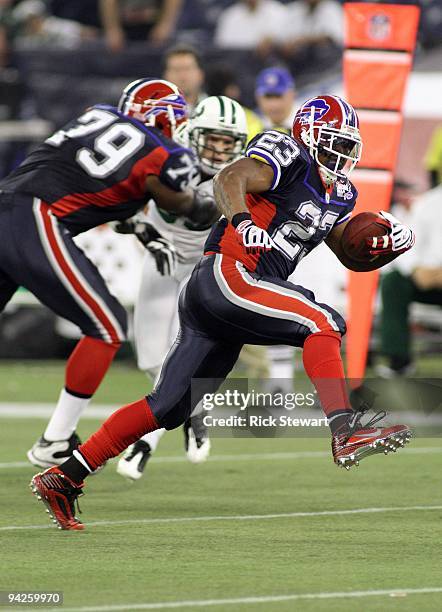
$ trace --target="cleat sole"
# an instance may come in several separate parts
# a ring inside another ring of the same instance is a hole
[[[391,452],[396,453],[398,449],[402,448],[411,441],[412,433],[409,429],[405,431],[397,433],[392,436],[376,440],[369,444],[351,452],[351,454],[346,457],[340,457],[335,461],[339,467],[345,467],[348,471],[353,465],[358,466],[360,461],[361,460],[371,455],[382,453],[387,455]]]

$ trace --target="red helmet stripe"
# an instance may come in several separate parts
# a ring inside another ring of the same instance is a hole
[[[158,79],[142,78],[128,84],[124,90],[118,106],[119,110],[124,113],[128,110],[128,105],[132,103],[136,95],[140,91],[147,85],[160,84],[170,88],[174,94],[180,95],[180,91],[176,85],[166,80]]]

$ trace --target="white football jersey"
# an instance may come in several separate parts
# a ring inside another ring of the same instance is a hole
[[[189,222],[186,218],[175,216],[158,209],[154,202],[150,201],[148,205],[148,211],[140,219],[152,224],[155,228],[163,237],[172,242],[177,251],[179,261],[185,263],[197,262],[202,255],[205,242],[210,232],[211,228],[199,231],[194,230],[189,227]]]
[[[181,263],[197,263],[203,253],[204,245],[211,229],[199,230],[192,229],[192,225],[190,221],[184,217],[171,214],[158,208],[152,199],[148,204],[148,211],[137,215],[138,220],[148,222],[153,225],[158,232],[165,238],[173,243],[178,253],[178,258]],[[213,180],[208,180],[200,184],[199,191],[213,196]]]

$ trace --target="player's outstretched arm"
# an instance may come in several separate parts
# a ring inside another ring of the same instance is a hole
[[[273,181],[274,176],[272,168],[266,164],[250,158],[243,158],[229,165],[215,176],[214,181],[214,193],[216,203],[221,213],[231,222],[234,215],[242,213],[248,213],[245,199],[246,193],[260,193],[270,189]]]
[[[382,255],[373,255],[372,259],[365,262],[357,261],[350,258],[346,255],[342,246],[341,239],[346,226],[349,221],[347,221],[339,225],[332,229],[325,242],[344,266],[352,271],[361,272],[366,272],[378,269],[389,263],[399,256],[400,252],[393,252]]]
[[[168,212],[173,212],[185,216],[192,211],[194,204],[194,190],[188,189],[181,191],[176,191],[166,185],[155,175],[149,175],[146,179],[145,184],[147,195],[152,197],[157,205],[162,209]]]
[[[196,225],[202,228],[210,227],[219,217],[218,209],[216,205],[213,197],[203,192],[200,185],[194,188],[188,186],[182,190],[175,190],[165,184],[156,175],[149,175],[146,180],[146,189],[148,197],[152,197],[158,207],[166,211],[187,217],[191,221]]]

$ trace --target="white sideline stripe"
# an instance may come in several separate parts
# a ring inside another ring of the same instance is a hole
[[[47,419],[51,417],[54,409],[55,404],[51,403],[9,402],[0,402],[0,418],[22,419],[25,418],[42,418]],[[404,411],[390,412],[388,415],[389,422],[393,419],[399,422],[405,421],[411,427],[420,425],[427,426],[435,426],[442,425],[442,414],[439,412],[428,414],[420,412]],[[119,404],[96,404],[89,406],[86,412],[82,416],[82,420],[102,420],[106,418],[122,406]],[[312,409],[303,409],[302,416],[306,418],[314,418],[323,417],[322,412]]]
[[[32,403],[20,402],[0,403],[0,418],[11,418],[15,419],[28,418],[50,418],[55,408],[55,400],[54,403]],[[106,418],[122,406],[120,404],[95,404],[94,406],[90,406],[82,417],[83,420],[100,419]]]
[[[330,451],[307,451],[289,452],[262,453],[214,455],[209,457],[208,462],[250,461],[285,460],[309,458],[315,458],[330,457]],[[187,463],[188,459],[183,456],[154,456],[151,461],[154,463]],[[406,454],[437,454],[442,453],[442,446],[440,447],[426,447],[418,448],[412,447],[406,449]],[[0,463],[0,469],[29,468],[36,468],[26,461],[19,461],[17,462],[8,462]]]
[[[364,591],[333,592],[305,593],[281,595],[259,596],[243,597],[235,598],[185,601],[132,604],[126,604],[99,606],[92,606],[63,608],[63,612],[97,612],[129,610],[151,610],[174,609],[193,607],[200,607],[202,608],[211,606],[282,602],[288,601],[305,600],[330,599],[359,598],[381,596],[400,597],[406,595],[412,595],[442,593],[442,587],[429,587],[416,589],[398,588]],[[56,612],[60,608],[50,608],[51,611]]]
[[[442,510],[442,505],[428,506],[416,505],[418,506],[394,507],[382,507],[360,508],[345,510],[334,510],[303,512],[281,513],[249,515],[218,515],[200,516],[159,518],[141,519],[130,519],[110,521],[103,521],[87,522],[86,527],[112,526],[127,525],[150,524],[164,524],[177,523],[231,521],[247,521],[292,518],[333,516],[395,512],[424,511]],[[39,525],[7,526],[0,527],[0,532],[26,530],[31,530],[54,529],[54,526],[50,524]]]

